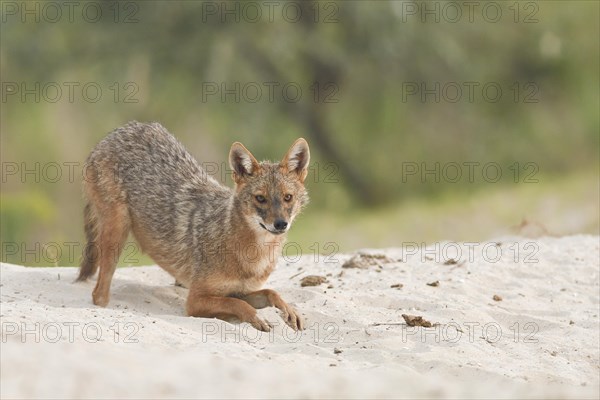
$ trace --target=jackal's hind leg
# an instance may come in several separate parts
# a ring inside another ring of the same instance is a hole
[[[104,307],[108,304],[110,296],[110,286],[116,267],[117,262],[130,229],[130,221],[127,207],[123,204],[118,204],[104,210],[98,217],[98,237],[96,245],[96,250],[98,253],[99,277],[95,288],[93,292],[93,300],[94,304]]]

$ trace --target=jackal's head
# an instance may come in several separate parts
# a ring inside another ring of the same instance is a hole
[[[252,154],[239,142],[233,144],[230,151],[229,160],[236,186],[236,203],[241,209],[243,215],[252,228],[258,231],[267,231],[276,235],[282,234],[288,231],[294,219],[308,201],[308,196],[304,186],[304,182],[307,175],[310,156],[308,144],[302,137],[296,140],[279,164],[266,161],[258,162]]]

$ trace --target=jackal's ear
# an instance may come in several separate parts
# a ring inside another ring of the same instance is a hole
[[[251,153],[239,142],[236,142],[232,144],[229,155],[229,160],[230,166],[233,171],[233,178],[236,183],[257,171],[259,167],[259,163]]]
[[[292,173],[292,172],[297,173],[300,181],[304,182],[308,172],[308,167],[310,159],[310,153],[308,144],[304,138],[300,138],[295,141],[286,154],[280,164],[287,172]]]

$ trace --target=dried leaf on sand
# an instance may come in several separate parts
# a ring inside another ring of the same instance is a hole
[[[327,282],[327,281],[326,277],[322,276],[314,275],[310,275],[303,277],[301,281],[301,285],[302,287],[311,286],[317,286],[323,283]]]
[[[428,328],[433,326],[435,324],[433,324],[429,321],[425,320],[422,316],[416,316],[412,315],[402,314],[402,316],[404,319],[407,325],[412,326],[419,326]]]

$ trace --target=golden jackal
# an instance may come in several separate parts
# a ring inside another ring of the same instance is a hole
[[[301,138],[295,141],[280,163],[260,162],[238,141],[232,145],[229,157],[236,189],[224,186],[211,177],[170,133],[158,123],[131,122],[112,132],[97,145],[88,157],[84,191],[86,202],[84,212],[86,244],[78,280],[85,280],[99,270],[99,277],[93,293],[93,303],[102,307],[108,304],[110,287],[117,260],[130,230],[145,253],[150,255],[154,261],[189,289],[186,307],[187,315],[250,323],[259,330],[270,331],[270,326],[257,316],[256,309],[273,306],[279,309],[285,322],[294,329],[304,329],[300,315],[273,290],[261,288],[275,267],[286,233],[294,219],[309,200],[304,185],[310,156],[307,142]]]

